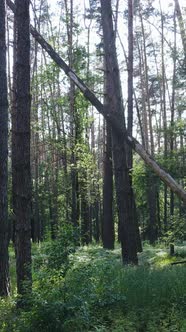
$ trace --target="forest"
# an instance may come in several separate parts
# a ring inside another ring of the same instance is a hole
[[[0,0],[0,332],[181,332],[186,332],[186,3],[181,0]]]

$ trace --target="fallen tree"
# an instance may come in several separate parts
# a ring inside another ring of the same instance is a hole
[[[185,264],[186,264],[186,260],[184,260],[180,261],[172,262],[171,265]]]
[[[76,74],[65,62],[46,40],[42,37],[38,31],[30,24],[30,32],[35,39],[41,46],[49,55],[53,60],[65,73],[74,83],[81,91],[85,97],[97,109],[99,113],[103,115],[110,124],[112,128],[117,134],[121,138],[127,142],[133,149],[144,161],[156,174],[176,195],[186,203],[186,191],[172,178],[170,174],[165,171],[152,157],[143,147],[136,139],[128,135],[127,131],[124,131],[122,126],[114,113],[110,114],[104,106],[98,99],[95,95]],[[8,6],[14,13],[14,3],[10,0],[6,0]]]

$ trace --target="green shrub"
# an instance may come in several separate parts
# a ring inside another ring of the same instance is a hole
[[[41,267],[44,267],[45,269],[64,270],[64,274],[66,270],[67,270],[69,262],[69,256],[70,254],[75,252],[76,244],[74,238],[75,238],[74,233],[74,228],[69,224],[64,224],[58,235],[58,239],[49,242],[49,241],[43,244],[39,251],[35,254],[33,261],[35,270],[41,269]]]
[[[1,298],[0,299],[0,331],[3,332],[13,332],[16,324],[17,316],[17,312],[15,306],[15,300],[13,297],[5,299]]]
[[[68,255],[68,269],[64,272],[64,260],[60,262],[60,257],[56,254],[57,258],[53,266],[49,264],[51,257],[56,255],[52,251],[52,244],[40,267],[36,263],[37,269],[34,273],[33,291],[30,301],[30,308],[16,312],[13,302],[2,302],[0,308],[0,332],[42,332],[48,331],[61,332],[140,332],[174,332],[185,332],[186,322],[184,318],[186,313],[186,266],[165,266],[156,261],[158,257],[155,253],[160,253],[158,249],[154,250],[154,258],[153,260],[152,249],[147,257],[143,254],[146,259],[150,258],[150,265],[135,267],[122,267],[118,250],[112,251],[107,251],[97,247],[86,247],[79,249],[73,254]],[[54,247],[63,251],[63,244],[57,240]],[[167,260],[166,252],[160,259]],[[34,256],[37,262],[37,251]]]

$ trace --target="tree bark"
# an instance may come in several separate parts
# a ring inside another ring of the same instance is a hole
[[[185,59],[186,61],[186,32],[184,24],[184,22],[180,6],[179,1],[180,0],[175,0],[175,8],[178,21],[180,29],[181,36],[184,53]]]
[[[114,245],[115,237],[114,230],[113,207],[113,171],[112,148],[112,130],[110,124],[104,120],[103,132],[104,130],[103,141],[104,148],[103,165],[103,225],[102,232],[103,247],[106,249],[114,249]],[[108,101],[107,88],[106,90],[107,83],[106,66],[105,55],[104,58],[104,104],[107,105]]]
[[[148,134],[149,130],[149,126],[147,108],[146,101],[148,97],[148,82],[146,82],[146,80],[148,76],[148,69],[146,72],[145,68],[147,64],[147,61],[145,61],[146,57],[145,58],[146,52],[146,48],[145,37],[143,20],[141,12],[139,8],[139,12],[141,24],[142,38],[143,38],[142,43],[142,45],[139,44],[138,37],[136,37],[138,49],[139,57],[139,68],[140,78],[140,82],[142,93],[142,121],[143,127],[144,143],[144,147],[149,153],[149,136]]]
[[[103,165],[104,169],[103,170],[104,175],[103,180],[103,247],[107,249],[114,249],[114,230],[113,209],[113,180],[112,159],[112,146],[111,129],[110,125],[105,123],[106,134],[105,141],[106,139]]]
[[[9,265],[8,246],[9,242],[8,225],[8,194],[7,190],[8,178],[8,109],[7,86],[6,59],[6,48],[5,25],[5,0],[0,1],[0,296],[5,296],[9,295],[10,288],[9,281]]]
[[[29,26],[29,0],[15,0],[15,25],[16,29],[15,52],[15,92],[15,112],[12,120],[13,122],[13,130],[12,161],[13,193],[13,210],[15,218],[15,229],[16,261],[17,283],[17,289],[18,293],[21,297],[20,306],[24,305],[26,298],[25,296],[31,292],[32,283],[31,266],[31,211],[31,183],[30,160],[30,84],[30,49]]]
[[[32,119],[34,122],[36,128],[34,128],[32,137],[31,138],[33,149],[33,154],[32,158],[33,166],[33,176],[34,180],[32,184],[33,190],[33,205],[32,203],[33,208],[32,215],[31,232],[32,242],[39,242],[41,238],[41,222],[40,211],[39,188],[39,164],[40,160],[39,153],[39,134],[38,130],[39,122],[38,110],[39,106],[39,93],[38,70],[38,43],[35,39],[34,48],[34,59],[32,71],[32,80],[35,85],[32,100]],[[36,28],[38,22],[38,30],[40,26],[40,18],[37,23],[36,10],[36,6],[35,1],[33,5],[34,19],[34,24]]]
[[[128,75],[128,123],[127,127],[129,135],[132,136],[133,128],[133,47],[134,49],[133,42],[133,0],[128,0],[128,59],[127,63]],[[133,160],[132,151],[131,147],[128,147],[128,164],[129,168],[132,168]]]
[[[119,138],[114,129],[112,132],[112,143],[114,167],[115,182],[119,228],[119,233],[122,249],[122,257],[124,265],[130,263],[137,264],[138,261],[136,247],[136,237],[134,225],[132,203],[132,190],[129,176],[129,172],[127,162],[127,155],[126,144],[124,144],[123,140]],[[108,109],[109,114],[115,113],[116,118],[119,120],[124,131],[126,130],[125,125],[123,105],[120,82],[119,69],[117,59],[115,43],[115,38],[112,19],[112,15],[111,0],[106,1],[101,0],[101,11],[103,34],[104,51],[105,55],[106,71],[106,84],[107,102],[106,106]]]

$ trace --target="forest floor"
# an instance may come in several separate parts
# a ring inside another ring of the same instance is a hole
[[[24,311],[16,309],[15,260],[12,248],[10,252],[12,288],[12,296],[7,300],[0,300],[0,332],[7,332],[46,332],[59,331],[68,332],[186,332],[186,264],[171,265],[172,262],[179,261],[186,257],[186,246],[177,246],[174,257],[169,256],[168,250],[163,246],[152,247],[146,244],[143,253],[139,254],[139,266],[122,267],[119,245],[114,251],[107,251],[96,245],[87,246],[74,250],[74,247],[61,241],[46,243],[39,246],[33,245],[33,292]]]

